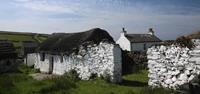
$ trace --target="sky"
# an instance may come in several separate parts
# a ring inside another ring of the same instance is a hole
[[[101,28],[107,30],[114,38],[116,40],[119,38],[122,27],[125,27],[126,31],[132,34],[137,33],[147,33],[148,28],[153,28],[156,35],[160,38],[164,40],[170,40],[182,35],[186,35],[196,31],[200,30],[200,0],[0,0],[0,31],[6,31],[27,32],[46,33],[50,34],[56,32],[64,32],[68,33],[75,32],[79,32],[91,29],[92,28]]]

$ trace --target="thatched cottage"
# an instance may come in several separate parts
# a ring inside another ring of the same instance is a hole
[[[101,76],[106,77],[104,76],[109,76],[111,81],[116,82],[120,82],[121,80],[121,64],[122,66],[121,59],[121,50],[119,46],[115,44],[115,43],[112,37],[104,30],[97,28],[83,32],[75,33],[55,33],[51,36],[45,41],[41,44],[38,50],[38,53],[30,54],[28,54],[28,58],[27,62],[33,64],[35,68],[39,69],[41,72],[45,73],[49,73],[61,75],[71,70],[76,70],[79,75],[80,78],[84,80],[88,80],[89,79],[91,75],[96,74],[100,77]]]
[[[0,74],[2,72],[6,72],[13,69],[13,65],[14,67],[16,63],[15,63],[17,56],[16,51],[15,53],[15,49],[12,43],[12,42],[5,40],[0,40]]]
[[[144,51],[146,50],[153,45],[158,44],[162,41],[156,36],[155,36],[154,32],[152,28],[150,28],[147,34],[127,34],[127,31],[125,31],[124,27],[123,30],[122,30],[120,38],[118,39],[116,43],[120,45],[120,46],[123,50],[132,51]]]

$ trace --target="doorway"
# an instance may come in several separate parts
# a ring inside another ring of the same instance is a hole
[[[52,56],[50,57],[49,66],[49,73],[52,74],[53,73],[54,61],[54,57]]]

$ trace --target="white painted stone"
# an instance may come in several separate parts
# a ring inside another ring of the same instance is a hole
[[[160,46],[149,48],[147,52],[149,73],[148,75],[149,79],[149,85],[155,87],[162,87],[175,89],[179,88],[179,86],[186,84],[193,80],[196,76],[200,74],[200,39],[199,39],[195,42],[195,46],[196,45],[194,49],[182,48],[174,45],[166,46]]]
[[[178,79],[174,76],[173,78],[172,78],[173,83],[174,82]]]
[[[112,78],[109,79],[113,82],[121,82],[122,78],[121,80],[122,74],[121,76],[122,71],[122,67],[121,50],[119,46],[113,44],[100,42],[100,44],[95,46],[93,45],[88,46],[87,50],[86,50],[82,47],[80,47],[78,54],[73,53],[68,56],[66,55],[63,56],[63,62],[61,62],[61,56],[57,55],[55,55],[45,54],[45,59],[44,61],[40,61],[40,55],[36,53],[35,52],[34,57],[30,55],[28,56],[35,58],[36,62],[35,63],[35,68],[40,69],[41,72],[45,73],[49,73],[52,71],[53,74],[62,75],[67,72],[73,69],[74,70],[76,70],[82,80],[89,80],[91,74],[96,74],[99,76],[104,76],[108,75]],[[53,70],[51,67],[51,60],[53,57]]]

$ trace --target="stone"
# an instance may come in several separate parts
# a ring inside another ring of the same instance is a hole
[[[174,76],[172,79],[173,82],[176,82],[177,78]]]
[[[188,78],[186,74],[180,74],[180,77],[178,79],[183,81],[187,81]]]
[[[195,77],[196,76],[192,75],[188,78],[188,81],[192,81]]]
[[[105,73],[111,77],[110,81],[111,80],[113,82],[120,82],[122,78],[121,77],[122,65],[121,60],[122,62],[121,55],[121,49],[117,46],[114,44],[107,43],[103,43],[101,42],[100,44],[95,46],[93,45],[89,45],[87,49],[85,51],[83,47],[81,47],[77,55],[77,53],[73,53],[68,56],[66,55],[63,56],[63,62],[61,62],[61,59],[59,55],[54,55],[46,54],[45,56],[45,60],[43,61],[40,60],[40,56],[38,53],[34,53],[34,57],[32,54],[31,57],[33,57],[35,60],[35,68],[40,69],[41,72],[49,73],[51,69],[53,72],[53,74],[62,75],[66,72],[69,72],[70,70],[74,70],[78,73],[80,78],[83,80],[89,80],[91,74],[97,74],[98,76],[103,75],[105,75]],[[50,68],[50,63],[52,57],[54,61],[53,69]]]
[[[200,39],[196,39],[199,41],[195,43],[196,47],[192,49],[185,48],[174,45],[164,46],[163,45],[154,47],[148,49],[147,58],[148,56],[148,60],[149,76],[148,74],[150,86],[155,87],[162,87],[166,88],[177,89],[181,86],[187,84],[191,81],[196,77],[196,74],[200,75]]]
[[[171,79],[168,79],[164,82],[167,84],[172,84],[173,83]]]

